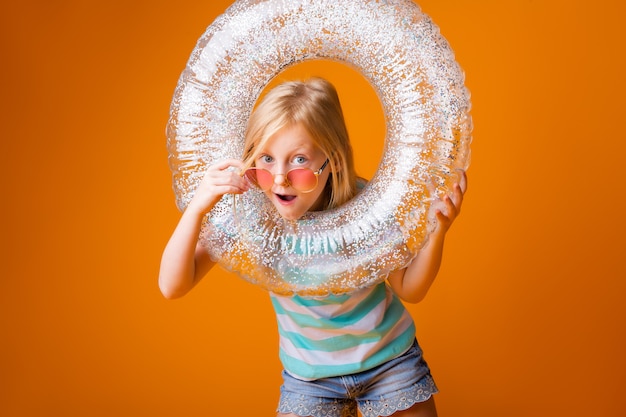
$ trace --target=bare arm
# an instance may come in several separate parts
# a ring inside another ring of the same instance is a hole
[[[388,281],[395,293],[403,300],[412,303],[420,302],[424,298],[435,279],[441,265],[445,236],[450,227],[460,212],[464,194],[467,187],[467,181],[465,172],[463,172],[459,183],[454,185],[451,195],[447,195],[443,198],[444,210],[436,210],[435,214],[437,221],[435,229],[430,235],[427,243],[420,251],[407,268],[396,271],[389,276]]]
[[[208,254],[198,242],[203,219],[206,213],[211,210],[223,195],[227,193],[239,194],[245,192],[248,188],[248,182],[235,172],[228,169],[230,167],[242,168],[242,162],[233,159],[223,161],[208,168],[206,173],[193,198],[188,205],[164,250],[161,261],[159,277],[159,287],[163,295],[169,299],[181,297],[191,290],[214,265]]]

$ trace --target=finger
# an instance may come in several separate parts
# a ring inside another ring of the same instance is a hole
[[[205,174],[205,178],[207,177],[220,178],[231,178],[234,172],[238,177],[243,168],[243,162],[239,160],[230,158],[231,159],[227,159],[221,160],[207,167]]]
[[[220,186],[233,187],[237,189],[237,192],[241,192],[249,190],[249,185],[248,181],[237,172],[229,171],[221,171],[217,173],[213,180],[214,185]]]
[[[457,218],[460,213],[460,206],[456,205],[450,196],[446,195],[441,200],[443,207],[437,210],[437,216],[439,221],[443,222],[449,226]]]
[[[243,169],[243,162],[239,160],[233,158],[229,158],[227,159],[221,160],[211,165],[210,165],[208,169],[212,170],[216,170],[223,171],[228,169],[232,167],[232,168],[236,168],[239,170]]]
[[[461,169],[457,169],[458,181],[453,185],[452,190],[452,198],[455,205],[459,211],[463,201],[464,195],[467,189],[467,176],[465,171]]]
[[[241,193],[246,191],[250,188],[248,182],[236,172],[229,170],[218,170],[219,167],[223,167],[226,165],[216,165],[206,172],[200,186],[201,189],[222,194],[227,193]]]
[[[468,184],[466,171],[462,169],[456,169],[459,174],[459,179],[458,183],[460,187],[463,194],[467,191]]]
[[[462,188],[460,184],[454,184],[452,192],[452,194],[450,197],[451,202],[454,204],[456,211],[459,212],[464,198],[464,194]]]
[[[450,218],[450,215],[446,213],[442,210],[438,208],[435,212],[436,219],[437,223],[437,228],[445,233],[450,227],[453,221],[454,220]]]
[[[449,216],[441,210],[436,210],[435,214],[438,222],[440,224],[446,225],[451,222],[450,221]]]

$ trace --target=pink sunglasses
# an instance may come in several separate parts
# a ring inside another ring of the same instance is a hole
[[[329,163],[327,158],[323,165],[316,171],[306,168],[299,168],[293,169],[284,174],[287,185],[292,187],[296,190],[305,193],[311,192],[318,186],[318,177]],[[269,190],[274,183],[275,175],[266,169],[253,167],[244,171],[243,176],[253,185],[264,191]]]

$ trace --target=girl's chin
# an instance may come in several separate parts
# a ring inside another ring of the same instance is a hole
[[[278,212],[281,217],[287,220],[296,220],[300,218],[305,213],[300,213],[293,210],[289,208],[281,206],[276,206],[276,208]]]
[[[303,216],[305,212],[301,212],[291,207],[286,207],[282,205],[275,205],[275,207],[281,217],[284,219],[292,221],[297,220]]]

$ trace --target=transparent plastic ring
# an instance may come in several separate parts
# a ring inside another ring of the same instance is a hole
[[[316,296],[351,292],[381,282],[393,271],[407,265],[425,243],[432,226],[428,214],[432,204],[452,189],[458,170],[469,166],[471,134],[470,101],[463,74],[448,43],[428,16],[411,0],[240,0],[231,6],[209,26],[198,42],[179,80],[171,106],[167,129],[169,157],[177,206],[184,210],[209,165],[225,158],[242,158],[246,123],[255,103],[265,86],[286,67],[311,59],[335,60],[353,67],[365,77],[378,94],[386,119],[385,147],[378,170],[358,196],[339,208],[308,214],[298,222],[282,220],[262,193],[250,191],[237,198],[235,215],[233,195],[225,195],[208,215],[202,229],[200,240],[215,261],[249,281],[277,294]],[[352,138],[353,146],[359,146],[359,138]]]

